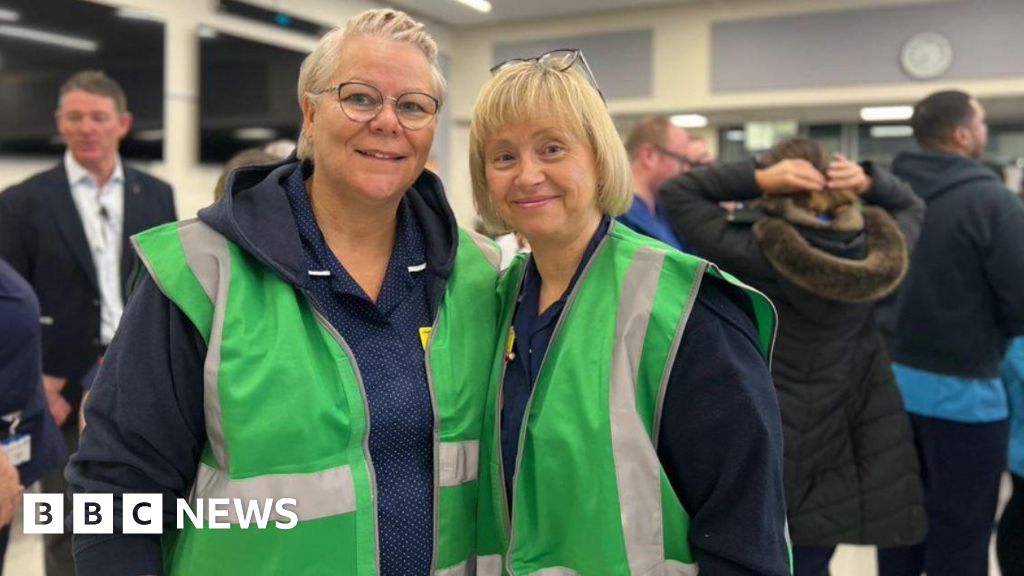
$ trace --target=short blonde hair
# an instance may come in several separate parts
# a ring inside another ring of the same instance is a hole
[[[438,49],[436,43],[426,30],[424,25],[401,11],[390,9],[375,9],[365,11],[349,19],[343,28],[335,28],[322,37],[312,52],[306,57],[301,66],[297,86],[297,96],[301,108],[306,99],[328,87],[334,74],[341,63],[340,58],[345,39],[354,36],[371,36],[411,44],[420,50],[426,57],[431,66],[433,84],[438,102],[443,104],[446,82],[438,63]],[[313,144],[303,130],[300,134],[297,149],[298,159],[311,160],[313,155]]]
[[[501,70],[483,86],[476,102],[470,130],[470,167],[475,208],[485,224],[494,231],[509,231],[493,207],[487,187],[485,149],[487,140],[510,124],[552,121],[563,125],[582,140],[588,142],[594,154],[597,177],[597,204],[602,213],[614,216],[624,213],[630,206],[633,194],[630,167],[623,145],[602,98],[584,75],[574,67],[562,72],[530,60]]]

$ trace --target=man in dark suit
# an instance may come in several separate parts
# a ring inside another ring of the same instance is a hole
[[[133,257],[129,236],[176,218],[171,187],[166,183],[122,164],[118,151],[119,144],[131,128],[132,121],[121,86],[100,71],[83,71],[72,76],[61,88],[55,121],[67,148],[63,161],[52,169],[36,174],[0,194],[0,256],[30,282],[40,301],[42,330],[44,386],[51,415],[62,429],[69,454],[78,449],[77,411],[82,395],[80,379],[98,362],[112,338],[123,309]],[[46,535],[46,568],[48,576],[74,575],[70,535]],[[64,492],[66,488],[62,471],[43,481],[43,492]]]

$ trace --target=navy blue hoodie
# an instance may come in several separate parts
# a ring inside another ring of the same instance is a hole
[[[86,411],[88,427],[66,471],[71,493],[161,493],[164,497],[164,523],[172,526],[175,520],[175,498],[186,498],[195,478],[198,461],[206,439],[202,381],[206,346],[201,336],[182,311],[166,298],[149,275],[145,273],[126,305],[125,312],[91,391]],[[224,198],[199,212],[199,219],[296,287],[298,291],[309,292],[302,244],[282,182],[296,169],[294,159],[275,166],[244,167],[231,173]],[[458,229],[438,177],[425,170],[406,195],[425,239],[427,291],[432,314],[436,314],[454,263]],[[74,535],[76,573],[82,576],[118,574],[162,574],[160,536],[120,534],[121,500],[114,498],[114,535]]]
[[[893,173],[910,184],[927,203],[927,211],[918,244],[912,256],[909,273],[899,293],[894,317],[884,326],[890,338],[892,359],[897,363],[935,373],[968,378],[996,378],[1010,337],[1024,334],[1024,205],[1005,188],[993,172],[975,160],[937,151],[901,152],[894,161]]]

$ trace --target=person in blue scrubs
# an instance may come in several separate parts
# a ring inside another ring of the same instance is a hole
[[[629,156],[634,195],[631,206],[626,213],[618,217],[619,221],[635,231],[663,242],[679,250],[693,254],[693,249],[673,230],[659,196],[661,186],[670,179],[688,171],[691,165],[688,155],[689,136],[684,129],[674,125],[665,117],[652,116],[643,119],[635,126],[626,142],[626,149]]]
[[[1012,481],[1012,494],[1002,513],[998,529],[996,547],[1000,568],[1003,574],[1009,575],[1024,574],[1024,337],[1019,337],[1012,341],[1001,368],[1001,376],[1006,389],[1010,410],[1010,434],[1008,460],[1008,466]]]

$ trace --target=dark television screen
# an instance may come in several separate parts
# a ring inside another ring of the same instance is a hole
[[[222,163],[242,149],[258,146],[280,139],[297,139],[301,124],[301,114],[295,94],[300,65],[307,54],[218,32],[200,31],[200,161]]]
[[[121,153],[125,158],[160,159],[163,153],[164,24],[143,13],[100,5],[80,0],[0,0],[0,151],[0,155],[59,155],[64,148],[57,133],[54,118],[59,88],[73,73],[86,69],[101,69],[119,82],[127,93],[128,107],[134,118],[132,131],[121,144]]]

